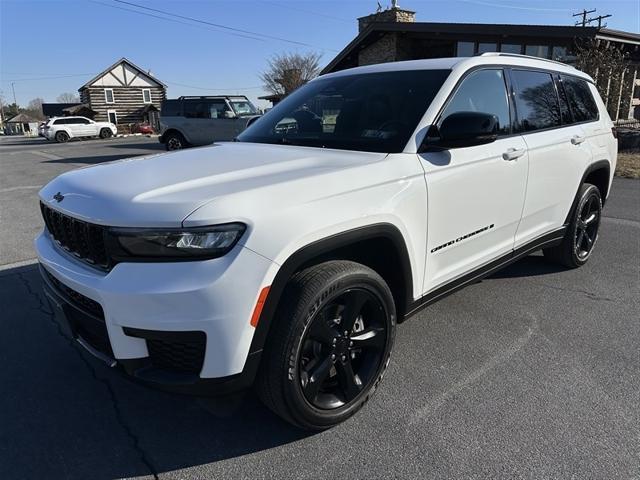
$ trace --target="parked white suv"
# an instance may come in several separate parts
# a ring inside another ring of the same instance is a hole
[[[293,93],[231,143],[106,164],[65,173],[40,190],[40,198],[46,229],[35,241],[48,297],[63,311],[72,334],[91,353],[148,385],[190,393],[229,393],[256,383],[262,401],[285,419],[307,429],[324,429],[346,419],[361,407],[380,382],[391,353],[396,325],[424,306],[536,250],[570,268],[587,263],[597,239],[602,206],[608,194],[616,161],[617,142],[612,123],[590,77],[568,66],[533,58],[499,54],[474,57],[414,61],[362,67],[322,76]]]
[[[117,134],[117,126],[109,122],[97,122],[81,116],[70,116],[68,117],[55,117],[48,120],[43,129],[45,138],[62,143],[66,142],[73,138],[93,137],[108,138]]]

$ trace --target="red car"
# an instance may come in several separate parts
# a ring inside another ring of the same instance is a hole
[[[132,133],[153,134],[155,132],[154,131],[151,125],[146,123],[141,123],[143,124],[135,124],[132,130]]]

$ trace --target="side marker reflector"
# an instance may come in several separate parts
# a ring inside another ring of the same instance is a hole
[[[268,286],[262,289],[260,293],[254,310],[249,324],[255,328],[258,324],[262,310],[266,301],[267,296],[269,292],[270,287]]]

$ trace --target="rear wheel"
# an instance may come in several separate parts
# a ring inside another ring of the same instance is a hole
[[[303,428],[315,430],[326,429],[345,420],[357,412],[371,396],[381,379],[388,363],[393,344],[395,329],[395,305],[389,288],[377,273],[363,265],[346,261],[330,261],[307,269],[294,275],[287,286],[275,318],[269,342],[266,347],[257,384],[259,395],[265,404],[284,419]]]
[[[165,139],[166,151],[172,151],[182,149],[186,147],[186,142],[184,138],[180,133],[176,132],[172,132],[167,135]]]
[[[58,143],[66,143],[69,139],[70,138],[68,134],[66,132],[62,131],[56,133],[55,138]]]
[[[546,258],[571,268],[579,267],[588,261],[598,238],[598,234],[602,211],[602,201],[599,189],[591,184],[583,184],[578,195],[579,200],[562,243],[554,247],[543,250]]]
[[[100,131],[99,136],[101,139],[105,139],[110,138],[113,134],[110,128],[102,128]]]

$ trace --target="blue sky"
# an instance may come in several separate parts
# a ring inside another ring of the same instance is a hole
[[[265,93],[257,75],[266,68],[266,59],[277,53],[314,50],[322,54],[321,65],[328,63],[357,33],[356,18],[374,12],[377,0],[344,0],[340,1],[306,0],[127,0],[133,3],[234,28],[288,40],[246,38],[221,29],[173,17],[173,21],[135,13],[135,7],[110,0],[0,0],[0,91],[5,101],[13,102],[11,82],[15,83],[15,93],[19,104],[26,105],[31,98],[40,97],[53,103],[61,92],[73,92],[93,76],[123,56],[146,69],[168,84],[168,96],[242,93],[253,99]],[[597,8],[599,14],[612,14],[608,27],[640,33],[640,0],[399,0],[400,6],[417,12],[417,21],[571,25],[574,20],[570,14],[585,8]],[[391,0],[379,0],[385,8]],[[146,12],[159,17],[167,17],[161,13]]]

